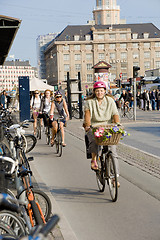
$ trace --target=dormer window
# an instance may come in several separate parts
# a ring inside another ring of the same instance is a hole
[[[145,39],[149,38],[149,33],[143,33]]]
[[[87,41],[91,40],[91,36],[90,35],[86,35],[85,38]]]
[[[80,37],[79,35],[74,35],[74,39],[75,41],[79,41]]]
[[[132,35],[133,39],[137,39],[138,37],[138,33],[133,33]]]

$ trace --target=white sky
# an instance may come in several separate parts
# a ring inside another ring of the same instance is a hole
[[[53,32],[60,32],[68,25],[81,25],[86,24],[89,19],[92,20],[92,11],[96,4],[96,0],[58,0],[60,1],[52,0],[0,0],[0,15],[4,15],[21,19],[22,21],[20,28],[15,38],[11,49],[8,55],[14,55],[16,59],[29,60],[32,66],[37,66],[36,45],[36,40],[38,35],[42,35],[47,34]],[[144,0],[117,0],[117,4],[120,5],[121,13],[121,19],[126,19],[127,23],[154,23],[160,30],[160,0],[154,0],[150,1]]]

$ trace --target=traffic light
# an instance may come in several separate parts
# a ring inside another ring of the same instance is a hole
[[[132,78],[129,78],[129,85],[132,86]]]
[[[116,85],[119,89],[121,86],[121,80],[119,79],[117,80],[116,81]]]
[[[133,78],[136,78],[138,76],[138,72],[140,69],[141,68],[137,66],[133,66]]]
[[[145,77],[141,76],[140,83],[141,85],[145,85],[145,80],[143,78]]]

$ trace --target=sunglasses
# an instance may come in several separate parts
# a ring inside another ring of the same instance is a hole
[[[38,94],[40,93],[36,93],[34,94]]]
[[[63,96],[56,96],[56,98],[61,98]]]

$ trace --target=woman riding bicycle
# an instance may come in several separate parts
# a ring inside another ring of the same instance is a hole
[[[49,124],[48,119],[49,119],[49,115],[51,107],[51,103],[53,99],[52,95],[52,91],[48,89],[46,91],[45,89],[44,95],[41,100],[40,113],[40,117],[42,117],[44,122],[44,126],[47,126]]]
[[[52,134],[51,145],[55,144],[54,143],[54,137],[57,131],[57,121],[56,121],[53,119],[59,117],[64,118],[60,120],[60,127],[62,135],[62,146],[65,147],[66,145],[64,139],[64,126],[67,120],[68,122],[69,118],[69,114],[66,101],[65,100],[62,96],[62,93],[58,90],[55,94],[54,102],[53,100],[52,102],[50,114],[50,119],[53,120],[52,125]]]
[[[119,114],[114,99],[111,97],[106,95],[106,86],[104,82],[102,81],[98,81],[94,83],[93,88],[93,95],[89,97],[86,101],[85,106],[84,125],[83,125],[87,134],[89,142],[89,150],[92,154],[91,167],[92,170],[98,170],[97,157],[96,159],[98,152],[98,145],[97,145],[92,132],[91,126],[95,126],[104,125],[112,123],[119,124]],[[115,161],[117,173],[118,176],[119,174],[119,169],[118,156],[116,150],[116,145],[111,145],[113,146],[108,146],[110,151],[111,150]]]
[[[37,118],[39,114],[40,104],[41,106],[41,100],[39,95],[39,91],[37,89],[34,93],[34,94],[31,99],[30,107],[33,111],[32,114],[34,121],[33,125],[34,131],[34,135],[36,135],[37,122]]]

